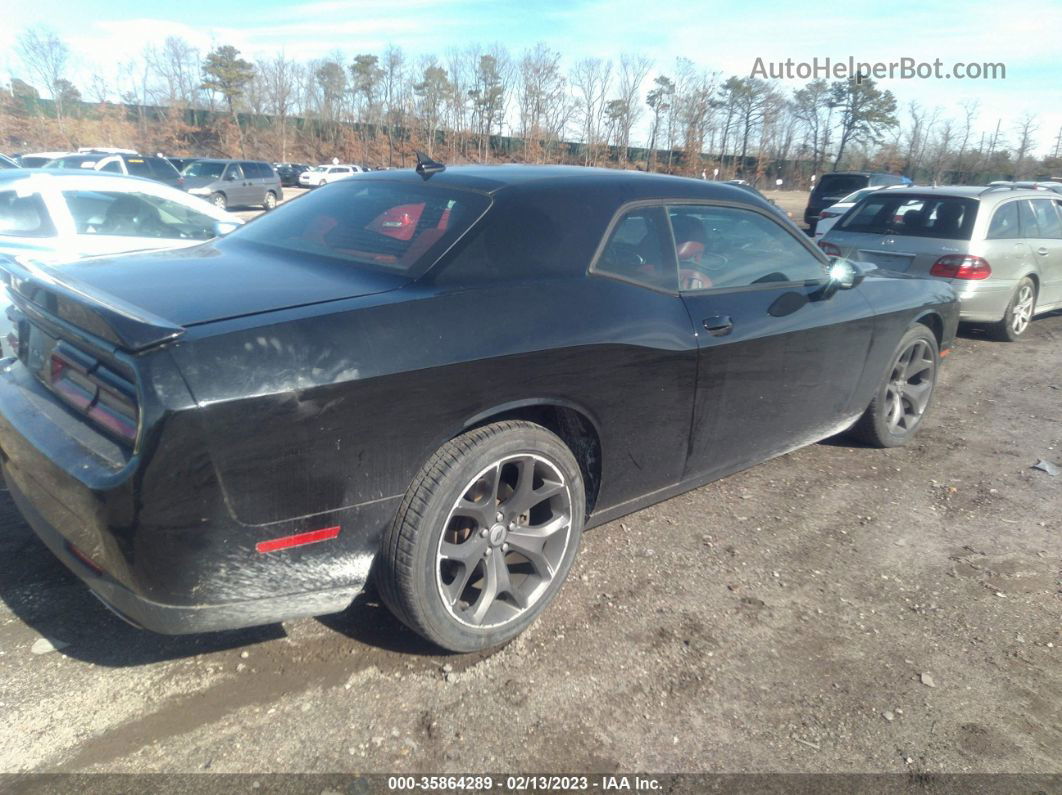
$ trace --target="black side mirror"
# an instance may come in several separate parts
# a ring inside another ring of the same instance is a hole
[[[827,279],[820,289],[813,296],[815,300],[827,299],[833,296],[837,291],[851,289],[857,286],[864,279],[864,273],[857,264],[841,257],[831,256]]]

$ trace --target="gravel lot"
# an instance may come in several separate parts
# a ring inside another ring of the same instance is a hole
[[[0,492],[0,771],[709,772],[1062,772],[1062,479],[1031,468],[1040,457],[1062,463],[1062,314],[1034,322],[1027,340],[1013,346],[989,341],[967,329],[946,363],[935,406],[912,447],[882,452],[835,441],[820,443],[591,531],[559,600],[528,633],[497,653],[474,656],[441,656],[395,622],[369,595],[339,615],[238,632],[172,639],[134,630],[113,617],[46,551]],[[42,637],[68,645],[40,654]]]

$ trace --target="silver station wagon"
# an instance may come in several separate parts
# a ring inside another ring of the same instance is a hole
[[[818,243],[827,254],[873,263],[886,270],[948,279],[961,299],[961,320],[988,324],[998,339],[1014,341],[1024,333],[1035,315],[1062,308],[1062,197],[1052,192],[1000,186],[992,187],[916,187],[874,192],[851,209]]]

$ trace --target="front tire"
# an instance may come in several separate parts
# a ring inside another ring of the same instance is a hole
[[[935,335],[925,326],[917,324],[906,332],[896,349],[883,382],[867,409],[851,430],[853,436],[869,445],[885,448],[905,445],[912,439],[931,403],[939,368],[939,348]]]
[[[210,195],[210,202],[217,208],[221,210],[227,210],[227,197],[222,193],[216,192]]]
[[[1035,283],[1028,277],[1024,277],[1019,282],[1003,316],[1002,320],[991,326],[992,336],[997,340],[1007,342],[1015,342],[1026,332],[1034,315],[1037,295]]]
[[[403,623],[435,644],[454,652],[471,652],[498,646],[517,636],[532,623],[558,593],[577,554],[585,513],[585,496],[581,470],[567,446],[547,429],[529,422],[505,421],[474,429],[448,442],[427,462],[412,483],[390,529],[384,535],[376,578],[382,600]]]

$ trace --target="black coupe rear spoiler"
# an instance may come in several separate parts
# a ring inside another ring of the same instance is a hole
[[[32,260],[0,255],[0,280],[7,284],[11,298],[21,311],[30,317],[39,314],[68,323],[132,352],[140,351],[175,339],[185,333],[184,328],[63,275],[60,271]]]

